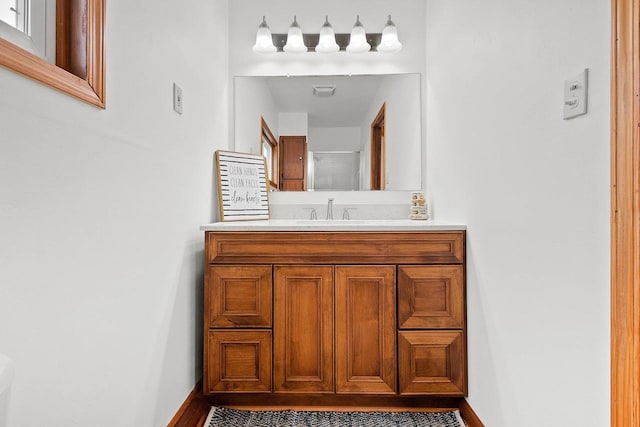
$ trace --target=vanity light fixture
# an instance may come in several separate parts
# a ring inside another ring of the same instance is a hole
[[[377,47],[377,51],[387,53],[393,53],[398,51],[402,49],[402,44],[398,41],[397,29],[394,23],[391,19],[391,15],[389,15],[387,23],[383,29],[381,42]]]
[[[276,52],[299,53],[309,52],[330,53],[345,51],[349,53],[362,53],[372,51],[376,51],[388,53],[393,53],[402,49],[402,45],[398,39],[397,29],[390,14],[382,33],[371,33],[367,34],[358,16],[350,33],[335,33],[333,28],[329,22],[327,15],[319,34],[303,34],[295,16],[287,34],[272,34],[264,17],[256,35],[256,44],[252,47],[255,53],[271,53]]]
[[[349,44],[346,48],[346,51],[350,53],[362,53],[367,52],[371,49],[371,45],[367,42],[365,29],[359,19],[359,15],[357,15],[356,23],[355,23],[350,35],[350,39]]]
[[[319,41],[316,47],[315,46],[315,51],[321,53],[333,53],[338,52],[340,48],[336,41],[335,33],[331,25],[328,20],[328,14],[320,31],[319,37]]]
[[[297,22],[296,16],[294,16],[294,20],[289,28],[287,36],[287,41],[283,49],[285,52],[292,53],[300,53],[307,52],[307,47],[304,42],[302,30]]]
[[[270,29],[266,22],[265,16],[263,16],[263,20],[258,29],[256,36],[256,42],[252,49],[257,53],[267,54],[276,52],[277,49],[273,43],[272,36]]]

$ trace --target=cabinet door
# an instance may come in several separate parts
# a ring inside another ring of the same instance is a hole
[[[205,328],[244,327],[272,327],[272,269],[270,265],[256,266],[207,266],[205,282],[205,306],[208,310],[205,314]]]
[[[204,390],[206,394],[217,392],[267,392],[271,390],[271,374],[272,334],[270,330],[211,330],[206,337],[208,350],[206,353],[208,358],[204,362],[205,369],[204,376]]]
[[[398,323],[400,329],[427,329],[446,328],[453,329],[464,328],[465,318],[465,307],[463,265],[433,265],[431,266],[398,266]]]
[[[274,367],[274,391],[279,392],[296,392],[333,393],[333,323],[334,287],[332,266],[275,266]]]
[[[465,339],[462,331],[399,331],[398,336],[398,356],[400,395],[423,394],[465,396],[467,387],[466,378]]]
[[[395,280],[395,266],[337,266],[336,271],[336,393],[359,393],[394,394],[396,390],[396,363]]]

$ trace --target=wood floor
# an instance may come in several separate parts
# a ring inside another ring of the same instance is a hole
[[[202,388],[200,382],[190,394],[174,417],[168,425],[168,427],[202,427],[211,408],[210,402],[208,398],[202,394]],[[465,399],[456,399],[455,401],[447,402],[447,408],[395,408],[395,410],[412,410],[419,411],[450,410],[459,409],[462,417],[467,427],[485,427],[483,424]],[[265,409],[264,407],[260,407],[245,405],[240,406],[234,406],[238,409],[248,409],[252,410]],[[352,410],[356,408],[335,407],[318,408],[318,409],[327,410]],[[389,408],[364,408],[357,408],[358,410],[366,409],[370,410],[377,409],[392,410]],[[273,410],[288,409],[283,407],[268,407]]]

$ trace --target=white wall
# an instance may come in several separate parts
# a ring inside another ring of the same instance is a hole
[[[276,138],[278,138],[278,113],[271,93],[266,82],[260,79],[236,77],[236,79],[242,79],[242,84],[234,84],[234,108],[236,111],[233,118],[234,122],[235,138],[232,135],[231,140],[235,142],[234,150],[240,152],[256,154],[260,154],[261,130],[261,124],[260,117],[262,116]],[[243,106],[242,115],[237,110],[239,105]]]
[[[213,183],[213,151],[227,147],[228,134],[227,1],[174,3],[145,0],[134,2],[109,2],[106,17],[107,77],[107,110],[99,110],[4,69],[0,70],[0,351],[15,359],[17,371],[12,394],[10,421],[11,427],[60,426],[166,426],[201,375],[202,262],[203,238],[198,226],[213,220],[215,209]],[[172,82],[177,82],[184,89],[184,115],[172,112]]]
[[[293,113],[291,112],[278,112],[278,136],[308,136],[308,113],[304,112]]]
[[[308,147],[310,151],[360,151],[360,127],[314,127],[309,129]]]
[[[602,0],[528,1],[428,0],[427,5],[427,190],[436,219],[468,223],[468,249],[469,401],[487,427],[565,426],[598,427],[609,425],[609,104],[610,2]],[[563,81],[589,67],[589,115],[563,122]]]

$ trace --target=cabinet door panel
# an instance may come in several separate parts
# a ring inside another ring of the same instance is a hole
[[[336,268],[336,393],[361,393],[394,394],[396,389],[395,316],[395,266],[345,266]]]
[[[465,320],[465,307],[463,266],[433,265],[435,266],[398,266],[398,323],[400,329],[463,328]]]
[[[399,331],[398,336],[398,355],[400,394],[426,394],[462,396],[466,395],[466,372],[465,343],[463,331]]]
[[[206,393],[219,392],[265,392],[271,390],[271,371],[272,335],[271,331],[249,330],[240,331],[232,330],[225,330],[221,331],[209,331],[206,344],[208,348],[208,360],[205,360],[205,380],[204,389]]]
[[[217,328],[226,327],[270,327],[272,323],[272,270],[270,265],[256,266],[208,266],[206,271],[205,288],[205,305],[208,309],[205,321],[205,327]]]
[[[274,378],[275,392],[333,392],[333,300],[334,302],[333,266],[311,266],[305,267],[275,266],[275,313],[274,332],[275,336],[274,357]]]

